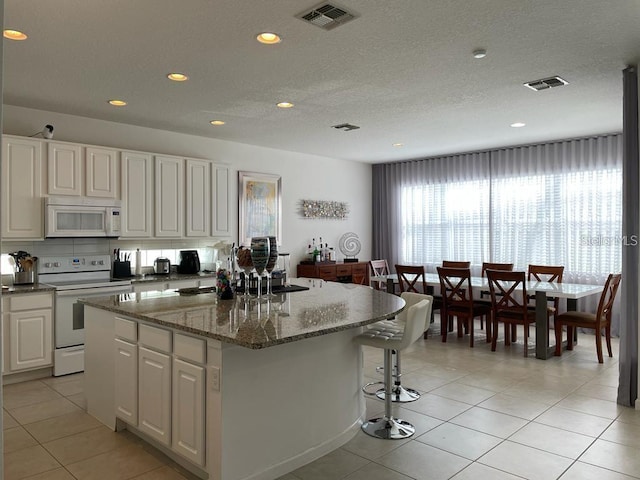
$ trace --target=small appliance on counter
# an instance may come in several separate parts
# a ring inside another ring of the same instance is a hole
[[[170,259],[163,257],[157,257],[154,262],[154,273],[161,275],[166,274],[170,274],[171,266]]]
[[[177,272],[181,274],[194,274],[200,272],[200,265],[199,256],[197,250],[181,250],[179,256],[179,262]]]

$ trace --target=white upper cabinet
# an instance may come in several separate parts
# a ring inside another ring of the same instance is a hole
[[[114,199],[118,198],[118,186],[117,169],[118,153],[116,150],[94,147],[86,147],[85,153],[86,177],[86,195],[90,197],[97,197]]]
[[[32,139],[4,136],[2,144],[2,204],[1,213],[2,235],[3,239],[43,239],[43,204],[41,196],[42,168],[42,141]]]
[[[151,155],[142,153],[123,151],[121,155],[121,182],[122,204],[122,224],[121,237],[129,237],[144,238],[153,236],[153,214],[154,210],[153,183],[153,159]]]
[[[184,168],[185,162],[183,158],[163,156],[155,156],[155,237],[167,237],[180,238],[184,236],[184,213],[185,209],[184,194],[185,183],[184,178]]]
[[[186,159],[186,237],[206,237],[210,235],[210,231],[211,217],[210,213],[211,207],[211,162],[204,160]]]
[[[230,236],[229,213],[229,170],[227,166],[222,165],[212,164],[212,219],[211,223],[212,227],[211,236]]]
[[[69,195],[78,196],[82,195],[82,165],[83,161],[82,148],[80,145],[66,143],[48,142],[48,195]]]

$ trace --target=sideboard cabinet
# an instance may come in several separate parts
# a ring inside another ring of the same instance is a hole
[[[359,284],[362,285],[369,285],[369,262],[339,263],[325,263],[321,262],[313,264],[298,264],[297,269],[297,277],[318,278],[328,281]]]

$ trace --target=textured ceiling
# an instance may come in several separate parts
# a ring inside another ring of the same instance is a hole
[[[328,32],[294,17],[317,4],[314,0],[5,0],[5,27],[25,31],[30,37],[24,42],[4,41],[4,103],[311,154],[374,163],[618,131],[622,128],[622,68],[640,60],[640,0],[341,0],[333,3],[357,15],[356,19]],[[559,74],[571,84],[537,93],[522,86],[523,82]],[[284,38],[279,45],[267,46],[255,42],[256,33],[274,30]],[[165,74],[176,71],[189,74],[189,82],[169,82]],[[105,103],[110,98],[124,98],[130,105],[118,109]],[[345,133],[331,126],[348,122],[362,127]],[[284,110],[274,107],[282,99],[296,103],[293,109]],[[487,57],[477,61],[471,54],[477,48],[487,49]],[[224,119],[225,126],[211,127],[209,120]],[[517,129],[508,126],[519,120],[528,126]]]

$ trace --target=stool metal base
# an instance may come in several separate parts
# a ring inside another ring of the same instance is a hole
[[[384,416],[385,417],[376,418],[366,421],[362,426],[362,430],[367,434],[374,437],[382,439],[402,439],[410,437],[415,433],[415,427],[408,422],[403,420]]]
[[[406,388],[401,385],[395,385],[392,389],[391,401],[395,403],[406,403],[415,401],[420,398],[421,394],[417,391],[410,388]],[[385,389],[383,388],[378,390],[375,394],[380,400],[385,400]]]

